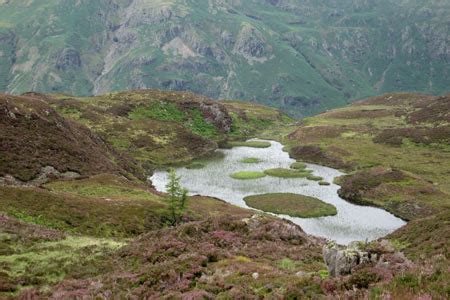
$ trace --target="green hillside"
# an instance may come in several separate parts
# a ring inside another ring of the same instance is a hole
[[[444,1],[407,0],[403,1],[384,0],[380,1],[350,0],[336,1],[254,0],[249,1],[163,0],[153,1],[129,0],[71,1],[67,0],[17,1],[0,0],[0,91],[18,94],[29,91],[50,92],[63,92],[82,96],[129,89],[158,88],[173,90],[190,90],[213,98],[246,99],[281,108],[297,116],[308,115],[343,105],[349,100],[392,91],[417,91],[440,95],[448,89],[450,58],[448,18],[450,14],[450,4]]]

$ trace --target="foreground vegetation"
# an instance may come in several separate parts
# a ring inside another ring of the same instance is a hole
[[[311,218],[336,215],[337,211],[335,207],[316,198],[295,194],[289,194],[278,193],[274,194],[267,194],[244,197],[245,203],[250,207],[258,209],[267,212],[292,216],[292,217]]]

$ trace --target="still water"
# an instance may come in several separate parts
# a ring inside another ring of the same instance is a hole
[[[351,204],[339,197],[337,192],[340,187],[332,183],[335,178],[344,174],[339,171],[328,167],[311,164],[307,164],[308,168],[314,171],[314,175],[322,177],[332,185],[328,186],[321,186],[316,182],[301,178],[288,179],[269,177],[253,180],[240,180],[232,179],[229,175],[239,171],[262,171],[272,168],[288,168],[295,160],[291,159],[287,153],[282,151],[283,146],[277,142],[271,141],[271,147],[263,149],[244,147],[236,147],[232,149],[217,150],[225,155],[221,158],[208,161],[204,169],[190,170],[183,167],[175,169],[181,178],[182,186],[188,189],[191,195],[200,194],[200,195],[216,197],[230,203],[241,207],[248,208],[243,200],[245,196],[268,193],[295,193],[315,197],[333,205],[337,208],[338,215],[334,216],[306,219],[281,215],[277,216],[290,220],[301,226],[304,231],[310,234],[333,240],[341,244],[347,244],[352,241],[359,240],[373,240],[384,236],[403,226],[405,222],[386,211],[376,208]],[[167,173],[163,171],[158,171],[150,178],[157,190],[164,191],[167,183]],[[263,162],[256,164],[250,164],[242,163],[241,160],[248,157],[259,158]]]

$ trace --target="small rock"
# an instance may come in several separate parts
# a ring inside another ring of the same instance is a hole
[[[259,273],[256,272],[252,274],[253,279],[256,280],[259,278]]]
[[[298,271],[295,275],[298,277],[303,277],[307,275],[307,273],[303,271]]]

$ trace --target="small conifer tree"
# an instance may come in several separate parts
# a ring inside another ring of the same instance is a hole
[[[167,191],[171,225],[176,225],[180,221],[183,214],[186,209],[188,191],[181,187],[180,181],[180,177],[178,177],[174,169],[172,168],[169,170],[168,177],[169,180],[166,186]]]

